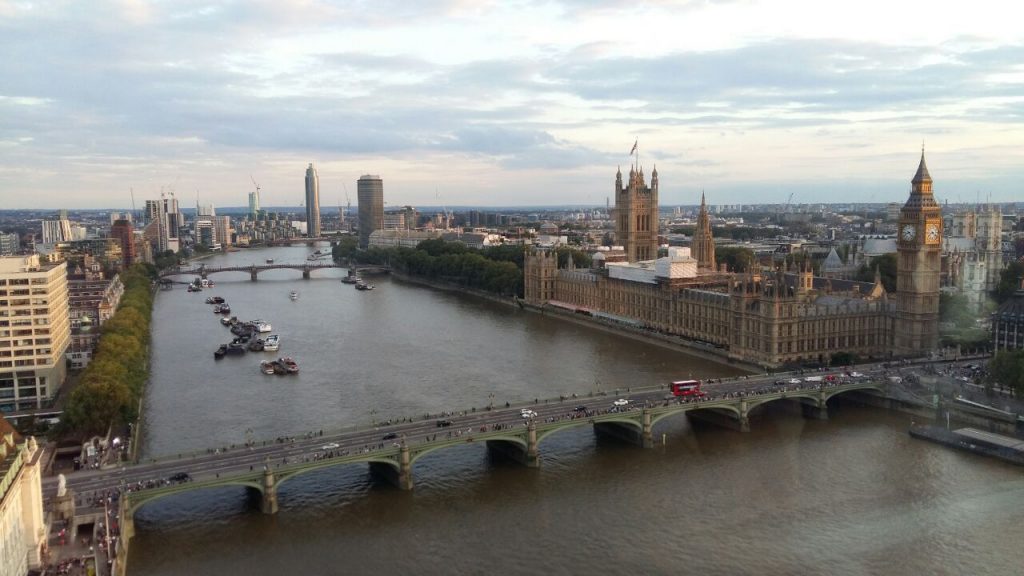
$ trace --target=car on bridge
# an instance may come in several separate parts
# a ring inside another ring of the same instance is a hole
[[[796,378],[790,378],[788,381],[789,384],[801,384],[802,382],[800,379]]]
[[[525,409],[525,408],[521,410],[521,417],[524,418],[535,418],[539,415],[534,411],[530,409]]]
[[[385,434],[382,439],[385,440],[390,440],[395,439],[398,437],[397,433],[393,432],[388,432],[390,433]]]
[[[322,446],[321,447],[322,450],[334,450],[340,448],[340,444],[332,442],[326,444]]]
[[[439,427],[447,427],[452,425],[452,421],[449,419],[444,419],[442,420],[437,420],[436,422],[436,426]]]
[[[625,406],[629,404],[629,400],[620,398],[620,399],[615,400],[613,403],[614,406]]]
[[[586,412],[588,408],[584,405],[579,405],[574,408],[575,413],[576,412]]]
[[[848,376],[854,378],[858,378],[865,377],[865,374],[859,372],[853,371],[848,373]]]
[[[191,481],[191,478],[189,474],[185,472],[179,472],[170,476],[169,479],[172,482],[177,482],[179,483]]]

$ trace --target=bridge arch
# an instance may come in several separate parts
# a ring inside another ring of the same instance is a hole
[[[231,486],[241,486],[263,494],[264,489],[259,479],[239,479],[235,478],[217,482],[186,482],[170,486],[131,493],[127,496],[127,514],[132,517],[141,507],[161,499],[171,496],[179,495],[200,490],[220,488]]]
[[[783,402],[796,400],[802,404],[808,404],[818,408],[821,408],[821,395],[819,391],[797,391],[780,396],[775,396],[767,398],[760,398],[754,397],[747,402],[747,415],[750,416],[758,408],[776,402]]]
[[[676,405],[673,409],[652,414],[651,423],[652,427],[660,421],[666,418],[689,412],[694,412],[700,410],[714,410],[718,412],[726,412],[733,416],[738,420],[742,417],[741,413],[738,407],[730,404],[722,405],[705,405],[705,403],[696,402],[698,403],[685,403]]]
[[[468,436],[467,439],[457,439],[450,442],[440,443],[423,448],[424,449],[414,450],[410,460],[410,465],[414,465],[417,461],[428,454],[444,449],[463,446],[469,443]],[[525,451],[528,447],[528,443],[526,438],[510,434],[501,434],[493,436],[488,435],[483,437],[473,439],[473,442],[478,442],[484,444],[490,441],[503,441],[518,445]]]
[[[305,463],[300,467],[275,473],[275,487],[279,488],[282,483],[307,473],[346,465],[359,464],[371,464],[375,463],[387,465],[395,469],[396,472],[400,470],[400,466],[397,460],[376,454],[369,454],[364,458],[329,458],[311,463]]]
[[[606,418],[597,417],[593,418],[578,418],[554,427],[538,430],[537,437],[537,441],[538,445],[545,439],[557,433],[587,425],[603,424],[608,423],[622,424],[634,428],[638,431],[642,432],[641,414],[639,410],[619,413],[616,417]],[[630,413],[634,417],[629,417]]]
[[[862,386],[839,389],[826,389],[824,397],[825,402],[836,396],[852,392],[865,392],[874,395],[885,396],[886,392],[886,389],[884,384],[865,382]]]

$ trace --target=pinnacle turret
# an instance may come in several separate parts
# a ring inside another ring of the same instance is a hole
[[[922,151],[919,166],[915,175],[911,182],[915,184],[926,182],[932,182],[925,160],[924,151],[922,147]]]

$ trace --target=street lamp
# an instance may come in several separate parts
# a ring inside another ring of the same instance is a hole
[[[370,412],[371,418],[371,425],[376,428],[376,424],[375,417],[377,413],[376,409],[372,409]]]
[[[488,410],[492,410],[493,409],[493,405],[494,393],[492,392],[488,394],[489,400]]]

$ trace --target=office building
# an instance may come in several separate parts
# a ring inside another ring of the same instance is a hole
[[[7,256],[15,254],[20,251],[20,240],[17,233],[6,233],[0,232],[0,256]]]
[[[56,220],[46,220],[42,221],[42,244],[54,244],[62,242],[70,241],[74,239],[70,221],[64,218]]]
[[[359,247],[366,249],[369,245],[370,235],[376,230],[384,230],[384,222],[383,182],[379,175],[362,175],[357,182],[357,188],[359,223]]]
[[[305,179],[305,199],[306,209],[307,237],[313,238],[320,237],[321,233],[319,202],[319,190],[318,173],[311,162],[306,170]]]
[[[118,241],[121,247],[121,253],[123,264],[125,268],[129,267],[137,261],[134,230],[131,221],[126,219],[120,219],[113,223],[110,230],[110,237]]]
[[[147,219],[146,235],[151,241],[156,252],[161,253],[169,250],[175,252],[180,251],[180,229],[184,227],[184,216],[180,213],[178,203],[173,193],[161,193],[161,198],[157,200],[147,200],[145,211]]]
[[[69,345],[70,335],[68,284],[65,261],[51,265],[41,265],[38,255],[0,258],[0,411],[13,411],[44,407],[63,383],[66,374],[65,353]]]

